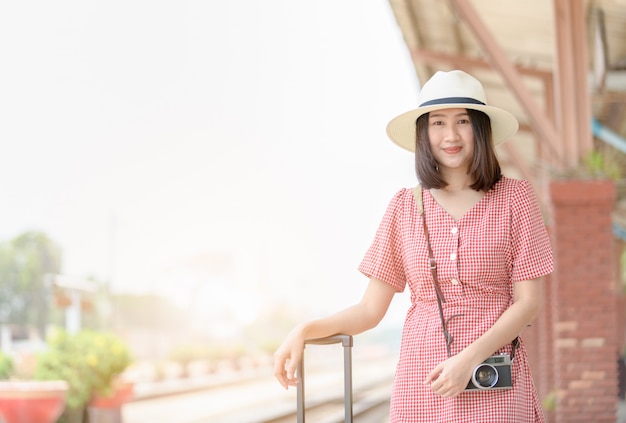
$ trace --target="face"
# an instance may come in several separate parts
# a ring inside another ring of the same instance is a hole
[[[453,109],[448,109],[436,110],[429,113],[428,124],[428,132],[431,150],[438,164],[440,169],[461,169],[466,170],[470,164],[473,156],[474,148],[474,135],[470,118],[466,109],[458,108]]]

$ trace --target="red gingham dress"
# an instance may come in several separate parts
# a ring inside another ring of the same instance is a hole
[[[390,408],[390,423],[438,422],[509,423],[543,422],[544,418],[532,378],[523,341],[519,344],[512,367],[513,388],[509,390],[468,390],[453,398],[444,398],[434,393],[424,382],[429,372],[447,357],[422,223],[411,189],[402,189],[391,200],[374,240],[358,269],[367,276],[377,278],[391,285],[400,293],[408,283],[411,295],[411,305],[406,316]],[[427,189],[422,195],[431,244],[438,268],[438,278],[446,301],[443,305],[445,318],[460,314],[449,321],[448,329],[454,339],[451,345],[452,354],[456,354],[483,334],[498,318],[512,302],[513,283],[536,278],[551,273],[554,267],[550,243],[536,198],[529,182],[504,177],[459,220],[455,221],[434,199]],[[493,353],[510,353],[510,344]]]

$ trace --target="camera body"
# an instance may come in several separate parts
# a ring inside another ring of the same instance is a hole
[[[509,354],[501,354],[499,355],[494,355],[488,358],[474,369],[472,376],[465,390],[482,390],[505,389],[510,389],[512,385],[511,360]]]

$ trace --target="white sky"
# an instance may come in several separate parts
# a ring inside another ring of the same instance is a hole
[[[359,298],[367,281],[356,269],[375,232],[389,199],[400,187],[414,185],[412,155],[397,148],[386,138],[384,127],[390,118],[414,106],[419,86],[387,0],[353,0],[283,1],[96,0],[54,1],[35,0],[4,2],[0,7],[0,142],[3,146],[0,165],[1,199],[0,240],[7,241],[27,230],[44,230],[63,250],[65,275],[111,279],[116,291],[165,292],[185,301],[198,294],[208,306],[224,300],[215,296],[217,286],[231,304],[236,299],[251,309],[259,300],[256,289],[270,300],[286,299],[321,313]],[[203,255],[232,257],[232,265],[226,272],[184,265]]]

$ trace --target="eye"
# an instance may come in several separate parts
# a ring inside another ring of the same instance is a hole
[[[465,118],[458,120],[458,124],[469,124],[471,123],[469,119]]]
[[[434,120],[430,122],[431,125],[436,126],[444,125],[444,122],[440,120]]]

